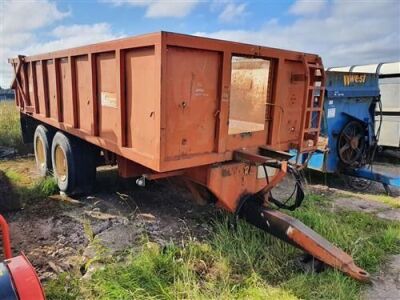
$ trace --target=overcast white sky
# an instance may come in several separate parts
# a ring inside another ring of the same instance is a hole
[[[400,60],[400,0],[270,0],[266,1],[216,0],[205,1],[195,0],[114,0],[82,1],[18,0],[0,0],[0,86],[7,87],[13,76],[11,69],[7,62],[7,58],[20,54],[28,55],[60,49],[137,34],[165,30],[252,43],[274,47],[317,53],[322,56],[325,66],[372,63]]]

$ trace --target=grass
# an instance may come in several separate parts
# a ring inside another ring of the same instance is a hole
[[[57,279],[49,282],[45,286],[48,299],[234,299],[359,299],[365,286],[335,270],[329,269],[319,274],[310,273],[306,274],[300,269],[296,259],[301,252],[244,222],[239,222],[236,230],[230,230],[227,225],[232,218],[224,214],[219,214],[215,219],[213,232],[207,241],[201,242],[190,240],[179,246],[173,244],[163,247],[151,242],[145,242],[140,250],[133,250],[125,256],[122,262],[116,259],[94,273],[90,279],[78,281],[79,273],[64,274]],[[355,212],[343,212],[335,213],[329,210],[327,200],[319,196],[311,196],[302,208],[292,214],[352,255],[358,265],[374,273],[390,254],[400,253],[400,223],[391,222],[378,219],[372,215]]]
[[[394,197],[387,195],[381,194],[379,195],[369,195],[365,197],[366,199],[383,203],[388,205],[391,207],[396,208],[400,208],[400,201],[399,197]]]
[[[34,181],[31,185],[27,186],[19,186],[14,189],[17,195],[17,198],[22,205],[30,201],[42,199],[55,194],[58,192],[58,187],[56,182],[53,177],[45,177]],[[8,176],[8,173],[5,174]]]
[[[49,177],[33,179],[25,169],[21,170],[16,169],[16,165],[22,165],[27,159],[21,159],[10,163],[10,161],[4,161],[0,163],[0,179],[5,186],[2,186],[3,190],[7,185],[7,192],[14,195],[5,195],[14,199],[23,206],[26,203],[33,200],[43,199],[58,192],[57,184],[54,178],[49,176]]]
[[[21,130],[20,123],[20,118],[18,110],[16,108],[14,101],[1,101],[0,104],[0,146],[15,148],[18,153],[26,153],[29,147],[25,145],[22,140]]]
[[[399,197],[395,197],[383,194],[365,194],[367,193],[360,194],[355,192],[347,191],[341,191],[337,193],[337,195],[343,198],[350,198],[354,197],[358,198],[362,200],[364,199],[365,200],[377,202],[385,204],[391,207],[392,208],[400,208],[400,204]]]

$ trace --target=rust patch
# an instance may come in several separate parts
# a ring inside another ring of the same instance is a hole
[[[222,177],[226,177],[231,176],[231,173],[229,169],[222,169],[221,172]]]

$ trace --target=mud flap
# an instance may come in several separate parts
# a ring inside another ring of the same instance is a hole
[[[298,220],[277,210],[264,207],[259,203],[253,199],[249,199],[243,203],[238,216],[257,227],[294,246],[302,250],[328,265],[339,270],[355,279],[364,282],[370,282],[370,275],[364,270],[356,266],[351,256],[335,246],[311,229]]]

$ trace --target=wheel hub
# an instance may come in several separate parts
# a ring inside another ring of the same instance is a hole
[[[64,152],[62,148],[58,145],[57,145],[55,149],[55,171],[56,175],[59,180],[64,181],[67,179],[68,171],[68,169],[66,157]]]
[[[45,153],[45,149],[44,144],[41,138],[39,137],[37,137],[35,142],[36,154],[36,158],[39,168],[41,168],[45,167],[46,162]]]
[[[353,150],[357,149],[359,146],[359,137],[357,136],[355,137],[353,137],[350,142],[350,145]]]

